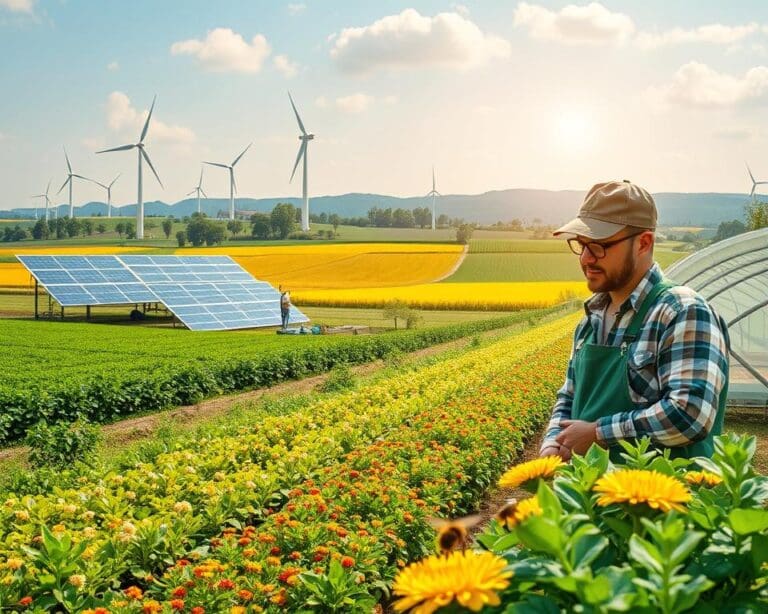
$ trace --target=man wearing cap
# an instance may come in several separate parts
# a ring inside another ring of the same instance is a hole
[[[609,449],[613,460],[619,460],[620,441],[648,436],[657,449],[669,448],[673,457],[712,456],[714,436],[721,432],[728,384],[728,332],[724,323],[703,298],[691,289],[666,280],[653,258],[657,212],[653,198],[646,190],[625,180],[594,185],[587,195],[576,218],[553,233],[564,237],[580,261],[589,289],[595,294],[584,303],[585,315],[576,329],[564,386],[560,389],[539,455],[558,455],[567,461],[573,453],[583,454],[594,442]]]

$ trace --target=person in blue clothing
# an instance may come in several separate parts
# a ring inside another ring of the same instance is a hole
[[[282,286],[279,286],[280,296],[280,307],[281,313],[282,329],[287,329],[289,321],[291,303],[289,290],[283,290]]]
[[[576,329],[564,384],[559,391],[540,451],[541,456],[557,455],[567,461],[573,453],[583,454],[594,442],[610,450],[612,460],[620,460],[621,442],[648,436],[658,450],[669,448],[673,457],[712,456],[714,435],[721,433],[728,385],[728,334],[726,325],[701,295],[689,288],[665,279],[653,256],[657,211],[653,197],[644,189],[626,180],[597,184],[588,192],[576,218],[554,232],[555,236],[564,235],[572,252],[578,257],[589,288],[594,294],[584,304],[585,314]]]

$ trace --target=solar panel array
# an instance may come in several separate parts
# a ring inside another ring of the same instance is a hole
[[[153,302],[161,302],[191,330],[221,330],[281,325],[279,294],[270,284],[255,279],[228,256],[172,256],[122,255],[118,256],[18,256],[18,258],[61,306],[106,305]],[[309,321],[307,317],[292,306],[290,321],[296,323]]]

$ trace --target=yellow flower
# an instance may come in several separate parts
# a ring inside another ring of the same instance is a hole
[[[531,516],[536,515],[542,515],[542,510],[536,496],[522,500],[519,504],[515,499],[511,500],[496,513],[496,520],[510,530]]]
[[[20,569],[23,565],[23,560],[18,558],[9,558],[6,562],[6,567],[14,571]]]
[[[505,571],[506,561],[491,552],[455,551],[447,555],[435,555],[413,564],[400,571],[394,582],[394,594],[401,597],[394,605],[396,611],[401,612],[412,609],[413,614],[430,614],[455,600],[463,607],[477,612],[487,605],[495,606],[501,604],[497,592],[506,588],[509,584],[508,578],[512,575],[512,571]]]
[[[684,477],[687,482],[692,485],[703,485],[709,487],[714,487],[722,482],[722,478],[713,473],[706,471],[688,471]]]
[[[81,588],[85,585],[86,581],[86,576],[81,574],[74,574],[68,578],[68,582],[73,586],[77,588]]]
[[[506,472],[501,478],[499,482],[499,487],[514,488],[527,485],[526,483],[539,478],[548,478],[552,477],[558,468],[564,464],[562,460],[559,456],[548,456],[517,465]]]
[[[683,505],[691,499],[691,495],[686,486],[677,479],[660,473],[656,471],[622,469],[605,475],[596,481],[593,491],[603,494],[596,503],[601,506],[605,506],[615,503],[627,503],[631,505],[645,504],[652,509],[659,509],[666,512],[672,509],[685,512]]]

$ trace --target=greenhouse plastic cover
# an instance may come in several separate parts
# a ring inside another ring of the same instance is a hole
[[[768,227],[726,239],[694,253],[670,266],[664,273],[667,277],[681,284],[691,287],[702,295],[724,319],[728,325],[731,342],[731,380],[732,398],[768,403]],[[754,393],[755,398],[750,400],[750,391]]]

